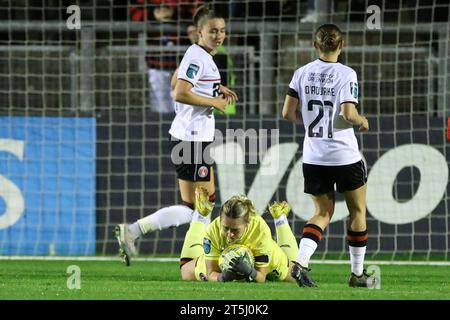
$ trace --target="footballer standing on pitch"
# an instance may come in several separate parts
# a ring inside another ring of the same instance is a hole
[[[344,45],[343,35],[339,28],[332,24],[326,24],[319,27],[315,34],[314,47],[319,50],[320,58],[296,70],[290,83],[283,107],[283,118],[299,124],[303,121],[305,132],[303,147],[303,162],[304,192],[311,195],[315,205],[315,213],[303,228],[296,265],[293,269],[292,274],[299,286],[315,287],[315,282],[310,278],[308,266],[310,258],[316,249],[334,213],[335,197],[334,184],[338,192],[343,193],[349,212],[347,232],[351,264],[351,275],[348,284],[353,287],[366,287],[368,276],[363,268],[367,240],[366,211],[366,201],[367,173],[366,166],[359,151],[353,125],[358,125],[361,132],[369,130],[368,120],[357,112],[358,98],[358,84],[356,72],[351,68],[338,62],[338,57]]]
[[[221,85],[221,79],[218,67],[215,63],[212,56],[223,43],[226,35],[225,22],[221,16],[206,5],[202,5],[197,10],[194,16],[194,22],[198,31],[198,43],[191,45],[187,50],[179,66],[177,79],[174,94],[176,115],[169,131],[172,148],[171,157],[177,171],[182,204],[163,208],[131,224],[121,224],[115,227],[115,233],[120,246],[120,253],[125,263],[129,266],[130,256],[136,254],[134,242],[139,237],[149,232],[177,226],[191,222],[193,213],[196,187],[205,188],[210,196],[210,201],[215,202],[215,189],[213,161],[209,155],[204,155],[205,148],[213,142],[215,130],[214,108],[223,112],[227,103],[234,103],[238,98],[235,92]],[[210,216],[204,218],[209,222]]]

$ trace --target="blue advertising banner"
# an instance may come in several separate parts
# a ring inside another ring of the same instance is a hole
[[[0,254],[65,255],[90,255],[95,253],[96,193],[95,179],[96,171],[96,122],[94,118],[23,117],[0,117]]]

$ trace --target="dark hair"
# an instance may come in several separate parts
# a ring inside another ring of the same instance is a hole
[[[193,21],[194,25],[198,28],[196,29],[201,29],[201,27],[204,23],[206,21],[213,19],[223,19],[223,16],[219,13],[218,13],[211,9],[209,5],[208,4],[204,4],[200,6],[199,6],[195,12],[194,14]]]
[[[324,24],[318,28],[315,34],[315,43],[319,50],[323,52],[331,52],[336,51],[343,40],[343,35],[340,29],[336,25],[332,24]]]

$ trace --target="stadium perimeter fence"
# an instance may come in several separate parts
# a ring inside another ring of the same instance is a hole
[[[118,253],[112,230],[117,223],[134,221],[163,207],[179,203],[180,199],[175,172],[170,161],[168,134],[173,115],[152,113],[149,108],[145,55],[183,54],[186,46],[158,47],[147,45],[152,33],[160,30],[184,34],[186,22],[163,25],[126,21],[83,20],[83,6],[81,6],[81,29],[67,29],[66,19],[70,15],[62,13],[59,21],[8,19],[0,25],[0,200],[0,255],[110,255]],[[369,169],[368,208],[369,254],[432,260],[436,257],[448,258],[450,231],[448,168],[450,149],[445,135],[450,100],[449,3],[430,1],[413,5],[380,3],[382,22],[379,28],[370,29],[367,20],[370,15],[364,11],[352,11],[341,2],[333,1],[335,11],[327,16],[327,21],[338,24],[344,32],[347,46],[341,54],[340,61],[355,68],[360,82],[360,111],[369,118],[371,132],[356,135]],[[233,61],[236,78],[235,88],[240,98],[235,115],[216,115],[217,129],[228,139],[215,153],[231,153],[236,161],[231,164],[217,164],[218,206],[234,193],[247,193],[272,228],[271,216],[264,212],[267,204],[276,199],[289,201],[294,209],[288,219],[297,238],[313,209],[312,201],[304,194],[301,167],[303,128],[294,126],[281,118],[281,110],[288,84],[295,69],[316,58],[311,36],[320,23],[299,23],[304,13],[301,9],[286,15],[230,18],[226,48]],[[146,256],[178,255],[188,226],[181,226],[149,234],[138,241],[139,252]],[[342,198],[338,195],[335,215],[317,252],[323,257],[346,255],[346,208]],[[249,146],[249,136],[268,142],[267,150],[257,150],[257,162],[249,165],[249,159],[255,156]],[[277,169],[268,173],[267,162]],[[422,21],[423,14],[430,14],[428,21]],[[354,13],[363,18],[353,20]],[[433,20],[439,11],[441,19]]]

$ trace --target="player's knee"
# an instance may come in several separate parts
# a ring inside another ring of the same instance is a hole
[[[184,281],[188,281],[189,280],[185,273],[184,273],[182,269],[181,274],[181,279]]]
[[[180,261],[180,271],[182,280],[187,281],[191,281],[196,280],[195,275],[195,260],[190,258],[181,258]]]
[[[183,268],[182,266],[181,273],[181,277],[183,281],[195,281],[196,279],[194,272],[194,269],[190,268]]]

